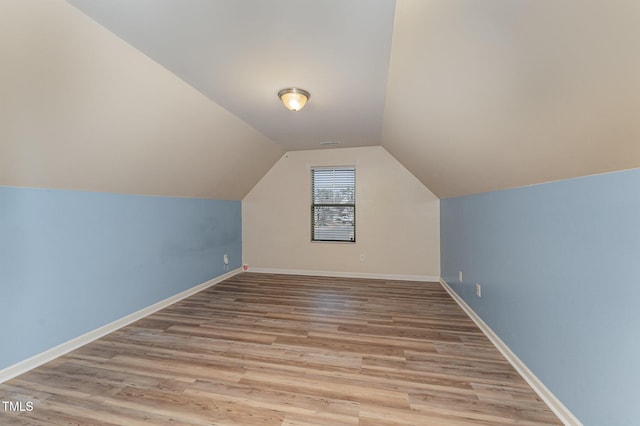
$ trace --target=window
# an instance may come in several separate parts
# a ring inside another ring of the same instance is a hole
[[[355,242],[355,167],[341,167],[339,168],[315,168],[311,169],[312,185],[311,225],[312,231],[311,241],[330,241]]]

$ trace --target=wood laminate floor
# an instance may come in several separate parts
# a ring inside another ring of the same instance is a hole
[[[434,283],[242,273],[36,369],[0,385],[0,401],[33,401],[32,412],[5,412],[0,405],[0,425],[211,425],[215,424],[260,425],[486,425],[516,424],[537,425],[561,424],[552,413],[438,283]]]

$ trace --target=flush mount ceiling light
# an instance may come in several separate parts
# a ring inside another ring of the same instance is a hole
[[[310,97],[310,93],[302,89],[296,88],[286,88],[278,91],[278,96],[282,101],[287,108],[292,111],[298,111],[303,108]]]

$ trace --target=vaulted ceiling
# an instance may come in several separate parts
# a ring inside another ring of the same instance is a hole
[[[520,186],[640,166],[640,2],[633,0],[450,0],[400,1],[397,5],[388,81],[382,144],[438,196],[447,197]]]
[[[340,142],[340,146],[363,146],[380,144],[395,4],[394,0],[324,0],[320,1],[278,0],[136,0],[70,0],[78,8],[162,65],[223,107],[288,150],[319,149],[322,142]],[[284,108],[277,96],[278,91],[287,87],[298,87],[311,92],[311,98],[304,110],[294,114]]]
[[[85,131],[60,131],[58,142],[82,164],[63,157],[54,148],[32,159],[24,142],[34,140],[24,128],[17,138],[11,132],[0,148],[43,170],[29,174],[30,185],[43,187],[47,168],[60,169],[58,186],[68,187],[75,175],[63,172],[73,167],[98,173],[85,189],[117,190],[133,177],[142,179],[134,192],[190,196],[241,197],[285,150],[319,149],[323,142],[340,142],[339,147],[382,145],[439,197],[463,195],[640,166],[640,2],[629,0],[419,0],[315,0],[69,0],[73,6],[96,22],[83,21],[69,10],[29,17],[28,25],[6,14],[20,5],[18,0],[7,0],[2,4],[7,25],[0,32],[11,62],[50,55],[51,69],[32,70],[31,81],[43,86],[45,98],[73,85],[83,85],[82,98],[73,109]],[[5,122],[16,128],[16,106],[29,110],[17,86],[39,95],[24,73],[25,66],[1,78],[14,96],[0,100]],[[278,90],[292,85],[311,91],[309,106],[296,113],[288,112],[275,96]],[[109,41],[100,25],[149,58],[135,57],[135,53],[109,53],[120,41]],[[0,160],[0,184],[16,182],[15,162]],[[107,127],[112,146],[96,144],[99,154],[86,139],[100,138]],[[72,61],[84,63],[89,55],[91,66],[78,67],[64,79],[61,75]],[[182,83],[156,83],[175,76],[195,90],[173,89]],[[100,94],[100,80],[113,80],[117,75],[116,94],[110,85]],[[120,180],[107,176],[118,163],[125,163]],[[26,50],[36,37],[41,41],[32,58]],[[52,9],[51,2],[28,0],[42,10]],[[241,167],[252,166],[249,179],[234,173]],[[99,98],[100,104],[91,116],[87,102]],[[63,84],[55,90],[44,86],[43,79]],[[128,122],[120,134],[113,124],[120,119]],[[70,134],[86,141],[69,142]],[[50,22],[64,15],[58,27]],[[199,94],[209,99],[210,105],[203,104]]]

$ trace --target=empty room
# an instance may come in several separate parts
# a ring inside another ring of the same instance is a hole
[[[640,2],[580,0],[0,0],[0,425],[640,425],[640,308]]]

